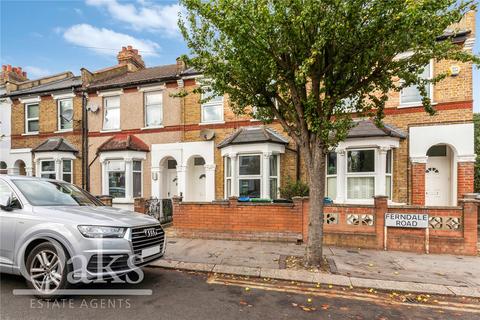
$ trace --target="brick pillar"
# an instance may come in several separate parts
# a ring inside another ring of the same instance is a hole
[[[146,199],[144,198],[134,198],[134,211],[140,213],[145,214],[146,210],[145,206],[146,202]]]
[[[462,199],[465,194],[474,192],[474,162],[457,162],[457,199]]]
[[[476,255],[478,251],[477,244],[478,246],[478,212],[480,201],[472,198],[466,198],[471,195],[467,195],[464,199],[459,200],[459,201],[463,208],[463,229],[465,245],[464,253],[470,255]]]
[[[308,203],[308,198],[296,197],[291,198],[293,199],[292,200],[294,205],[294,211],[298,213],[301,225],[302,231],[302,242],[306,242],[308,238],[308,228],[309,214],[308,205],[303,205]]]
[[[173,220],[173,226],[176,227],[176,222],[182,222],[181,219],[177,219],[176,217],[182,214],[181,211],[181,205],[182,197],[178,196],[173,196],[172,199],[172,215],[174,219]]]
[[[229,207],[233,207],[232,208],[237,206],[238,202],[238,197],[234,196],[230,196],[228,199],[229,205]]]
[[[97,196],[97,198],[106,206],[108,206],[112,207],[112,200],[113,198],[111,196],[107,195],[100,195],[102,196]]]
[[[425,180],[426,160],[426,156],[424,161],[412,161],[411,166],[411,187],[412,185],[411,194],[411,201],[413,205],[417,205],[424,206],[425,204]]]
[[[374,219],[375,226],[376,240],[377,249],[384,249],[384,241],[385,233],[384,235],[385,218],[385,214],[388,210],[388,196],[379,195],[374,197],[375,218]]]

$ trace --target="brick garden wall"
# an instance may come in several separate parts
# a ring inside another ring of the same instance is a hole
[[[376,197],[374,205],[329,205],[325,206],[324,241],[325,245],[384,250],[385,241],[384,215],[388,212],[395,213],[428,213],[430,218],[429,239],[428,248],[430,253],[442,253],[472,255],[477,254],[477,201],[472,199],[462,199],[460,207],[388,206],[386,197]],[[173,225],[178,236],[200,238],[249,240],[294,241],[306,241],[308,236],[308,199],[296,198],[293,204],[240,203],[234,198],[227,201],[208,203],[181,202],[179,198],[173,200]],[[426,251],[426,229],[389,228],[387,230],[386,250],[396,250],[422,253]]]

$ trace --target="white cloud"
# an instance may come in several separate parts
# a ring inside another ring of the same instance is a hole
[[[157,56],[157,51],[160,47],[158,44],[152,41],[144,39],[138,39],[126,34],[120,33],[104,28],[97,28],[88,24],[78,24],[72,26],[65,30],[63,36],[66,41],[79,46],[88,48],[90,50],[103,55],[115,56],[120,51],[122,46],[132,45],[134,48],[139,50],[142,56]]]
[[[79,16],[83,16],[83,11],[79,8],[74,8],[75,13],[79,15]]]
[[[164,5],[154,4],[147,1],[138,1],[135,5],[131,3],[121,3],[116,0],[85,0],[88,5],[94,6],[106,9],[113,19],[127,23],[135,30],[142,30],[162,32],[167,36],[179,36],[179,31],[177,23],[178,18],[178,14],[181,10],[181,6],[177,4]]]
[[[26,66],[22,69],[27,72],[27,77],[30,79],[34,79],[43,77],[54,74],[53,73],[53,72],[45,68],[38,67],[32,66]]]

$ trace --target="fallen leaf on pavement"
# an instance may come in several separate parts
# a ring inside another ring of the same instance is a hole
[[[329,305],[328,304],[324,304],[320,307],[324,310],[325,310],[329,309]]]

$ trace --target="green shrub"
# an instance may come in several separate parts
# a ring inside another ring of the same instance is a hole
[[[294,197],[298,196],[303,197],[308,196],[309,192],[309,188],[307,184],[299,180],[297,181],[288,180],[284,186],[280,188],[280,193],[282,198],[289,199],[291,200]]]

